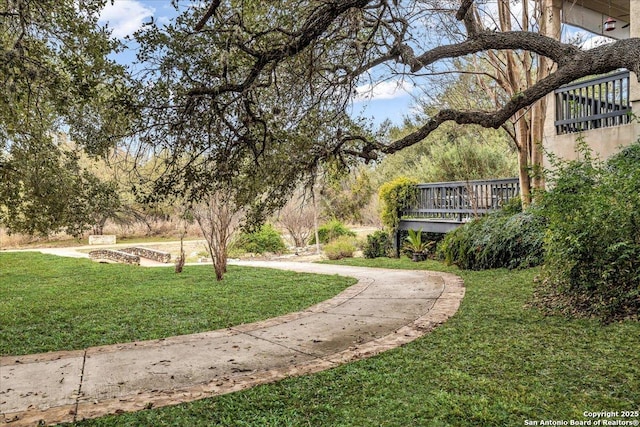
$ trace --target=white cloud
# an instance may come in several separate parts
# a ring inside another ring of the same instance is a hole
[[[498,2],[495,0],[482,0],[476,3],[482,24],[486,28],[500,30],[499,18]],[[522,21],[523,2],[519,0],[509,2],[509,8],[511,15],[512,30],[517,31],[521,31],[524,25]],[[534,9],[534,2],[530,0],[528,2],[529,6],[528,8],[530,15]]]
[[[581,49],[586,50],[592,49],[592,48],[600,46],[614,42],[615,40],[605,36],[599,35],[595,35],[587,32],[582,40],[578,45]]]
[[[398,80],[394,81],[385,81],[377,83],[358,86],[356,89],[356,93],[355,102],[366,101],[392,99],[405,96],[411,93],[415,86],[410,82],[402,80]]]
[[[612,43],[613,39],[602,35],[598,35],[591,32],[568,25],[564,25],[563,28],[562,40],[563,42],[572,44],[579,47],[584,50],[588,50],[602,45]]]
[[[613,43],[611,42],[615,41],[607,37],[601,36],[594,36],[585,40],[580,47],[584,50],[588,50],[592,48],[600,46],[606,44]]]
[[[140,2],[135,0],[115,0],[114,4],[108,1],[100,15],[99,23],[108,24],[109,28],[113,30],[112,36],[116,38],[122,38],[133,33],[142,27],[144,21],[153,16],[155,9],[146,6]]]

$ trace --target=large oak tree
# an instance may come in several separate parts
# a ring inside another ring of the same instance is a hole
[[[497,128],[560,86],[585,76],[604,73],[621,68],[640,73],[640,39],[632,38],[585,50],[528,28],[517,30],[506,24],[490,29],[483,23],[475,1],[449,2],[434,0],[401,1],[395,0],[284,0],[269,2],[245,0],[212,0],[186,11],[171,25],[165,28],[151,28],[139,34],[139,40],[144,47],[140,59],[148,64],[155,61],[153,95],[145,100],[151,120],[146,122],[150,144],[161,135],[166,147],[177,154],[182,183],[193,175],[199,183],[204,178],[219,178],[231,174],[223,165],[227,160],[237,174],[240,165],[250,164],[253,172],[264,175],[257,184],[282,186],[326,160],[335,159],[345,162],[356,157],[369,161],[416,144],[446,121]],[[398,140],[384,142],[348,125],[345,115],[359,85],[378,79],[402,76],[428,82],[429,76],[452,71],[451,64],[457,59],[497,52],[523,52],[543,58],[544,73],[491,110],[467,110],[444,108],[425,118],[414,131]],[[442,31],[435,23],[443,23],[458,36],[456,40],[441,37]],[[201,161],[203,154],[211,161],[201,169],[191,167]],[[286,182],[268,179],[281,175]]]

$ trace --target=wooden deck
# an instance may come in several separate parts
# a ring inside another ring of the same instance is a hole
[[[401,218],[395,238],[396,249],[400,246],[402,232],[410,229],[433,233],[446,233],[455,229],[466,222],[500,208],[511,199],[519,196],[519,183],[518,178],[504,178],[506,179],[483,180],[431,183],[418,185],[418,194],[417,203],[402,212]]]

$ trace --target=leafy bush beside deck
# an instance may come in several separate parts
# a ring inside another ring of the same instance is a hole
[[[640,140],[604,162],[597,160],[583,141],[579,145],[580,161],[555,161],[556,175],[552,178],[553,189],[543,196],[541,211],[550,219],[546,241],[547,255],[537,294],[539,304],[552,312],[581,316],[596,317],[608,322],[626,318],[638,319],[640,311]]]
[[[463,269],[478,270],[497,268],[506,268],[511,269],[532,267],[542,264],[544,256],[543,240],[547,223],[545,218],[534,211],[521,212],[520,203],[512,202],[508,207],[483,217],[474,220],[447,234],[438,247],[438,255],[448,263],[456,265]]]

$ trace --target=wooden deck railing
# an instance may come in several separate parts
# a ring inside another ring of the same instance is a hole
[[[419,184],[417,201],[415,205],[403,211],[401,216],[402,220],[429,220],[452,221],[462,223],[473,217],[484,215],[490,211],[498,209],[511,199],[519,195],[519,182],[517,178],[507,178],[505,179],[483,180]]]
[[[455,229],[471,219],[500,208],[511,199],[519,196],[519,178],[507,178],[505,179],[481,180],[419,184],[417,201],[415,205],[402,211],[401,218],[393,239],[396,256],[400,256],[400,247],[407,230],[419,230],[430,233],[446,233]]]
[[[555,126],[558,135],[578,132],[593,129],[623,125],[630,122],[631,110],[629,83],[629,71],[622,71],[588,80],[563,86],[555,91],[555,101],[556,115]]]

